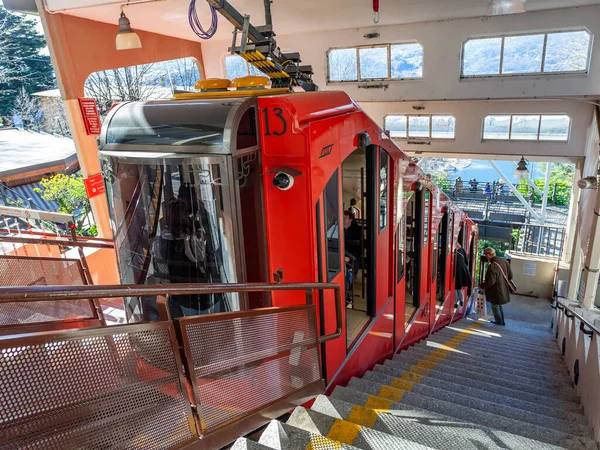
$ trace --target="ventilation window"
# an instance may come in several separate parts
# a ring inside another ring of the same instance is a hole
[[[473,77],[523,75],[546,73],[587,73],[588,69],[591,45],[591,35],[586,30],[531,34],[475,39],[471,39],[464,43],[462,54],[462,77]]]
[[[454,117],[450,115],[389,115],[385,117],[384,128],[392,138],[415,138],[438,139],[455,139],[455,134],[456,122]]]
[[[495,115],[487,116],[484,120],[483,140],[508,140],[531,141],[547,141],[566,142],[569,138],[571,119],[566,115],[552,114],[554,115]]]
[[[365,47],[357,47],[337,49],[331,49],[328,53],[328,82],[344,82],[376,80],[387,80],[418,79],[423,77],[423,47],[417,43],[407,43]]]
[[[238,55],[229,55],[224,58],[224,65],[226,78],[233,79],[250,75],[257,76],[265,76],[263,73],[251,64],[248,64],[245,59]]]

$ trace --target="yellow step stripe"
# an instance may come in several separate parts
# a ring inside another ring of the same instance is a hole
[[[390,409],[393,402],[390,400],[381,397],[370,395],[365,403],[364,407],[376,410],[385,411]]]
[[[404,392],[403,390],[397,389],[389,386],[383,385],[378,394],[379,397],[382,397],[391,400],[395,402],[400,402],[403,396]]]
[[[394,378],[394,379],[391,386],[394,388],[399,389],[410,392],[413,388],[414,387],[414,383],[405,379],[401,378]]]
[[[352,408],[352,409],[346,420],[353,423],[364,427],[373,428],[374,425],[378,417],[378,412],[372,409],[357,405]]]
[[[326,437],[330,439],[351,445],[358,436],[362,428],[362,426],[338,419],[337,418],[327,434]]]
[[[422,359],[417,363],[417,367],[419,367],[431,370],[435,369],[436,365],[435,363],[432,363]]]
[[[425,368],[414,365],[409,369],[410,372],[418,374],[423,376],[427,376],[429,374],[430,370]]]
[[[413,383],[420,383],[424,375],[419,375],[419,374],[406,371],[405,370],[402,374],[402,379],[404,379]]]
[[[320,450],[324,449],[341,450],[342,448],[342,442],[337,442],[322,436],[314,435],[316,436],[312,436],[307,446],[306,445],[306,450]]]

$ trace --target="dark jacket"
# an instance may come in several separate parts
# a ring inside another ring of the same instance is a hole
[[[465,250],[462,248],[456,251],[455,260],[455,273],[456,277],[455,282],[455,289],[458,290],[462,289],[464,287],[468,287],[469,291],[468,293],[470,296],[471,284],[471,275],[469,269],[468,262]]]
[[[486,273],[485,280],[479,287],[485,290],[486,298],[491,304],[502,305],[510,302],[510,291],[507,283],[498,265],[500,266],[509,280],[512,280],[513,274],[510,266],[505,259],[496,256],[491,259]]]

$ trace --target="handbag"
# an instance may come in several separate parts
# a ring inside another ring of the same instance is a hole
[[[510,293],[516,293],[517,289],[517,288],[513,281],[508,279],[501,266],[496,262],[493,263],[497,266],[499,266],[498,267],[502,274],[504,278],[508,285]]]

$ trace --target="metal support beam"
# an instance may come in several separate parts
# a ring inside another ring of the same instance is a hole
[[[529,186],[533,188],[538,194],[541,198],[543,196],[542,192],[536,184],[528,177],[526,180]],[[518,164],[513,161],[512,163],[516,170]]]
[[[224,0],[206,0],[208,4],[212,6],[239,30],[242,31],[244,24],[244,16],[241,14],[226,1]],[[249,23],[248,28],[248,39],[255,43],[258,42],[268,40],[268,37],[266,36]]]
[[[514,194],[530,213],[533,218],[538,222],[541,220],[540,217],[533,209],[526,200],[518,191],[512,183],[504,174],[496,164],[493,160],[488,160],[488,162],[493,169],[497,172]]]
[[[548,198],[550,179],[551,168],[551,164],[549,161],[546,165],[546,170],[544,182],[544,189],[542,197],[541,221],[542,225],[545,222],[546,210],[548,202]]]

